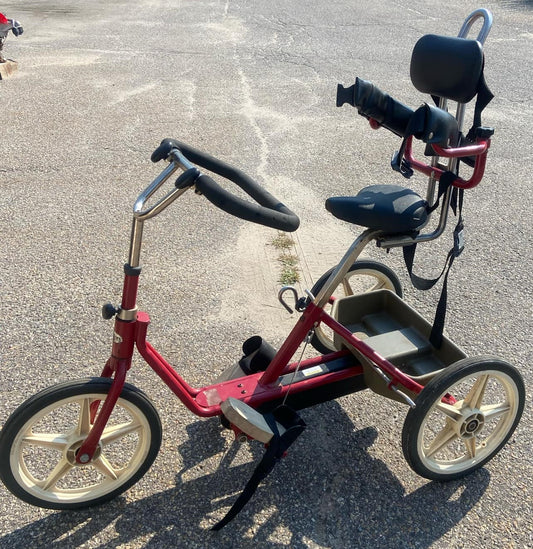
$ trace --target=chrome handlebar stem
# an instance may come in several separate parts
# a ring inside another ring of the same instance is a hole
[[[170,154],[170,163],[136,199],[133,209],[133,219],[128,262],[129,266],[134,268],[139,266],[140,254],[144,222],[148,219],[152,218],[159,214],[178,198],[187,191],[190,187],[181,188],[175,187],[153,205],[145,209],[145,204],[179,168],[184,171],[195,167],[177,150],[173,150]]]

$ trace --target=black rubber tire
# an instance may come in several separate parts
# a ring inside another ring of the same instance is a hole
[[[153,405],[144,393],[130,384],[125,385],[101,440],[101,453],[88,465],[73,465],[73,453],[85,437],[90,425],[87,412],[92,401],[105,399],[111,385],[111,380],[106,378],[90,378],[58,384],[46,389],[28,399],[7,420],[0,434],[0,479],[14,495],[30,504],[46,508],[64,510],[78,509],[100,504],[112,499],[136,483],[147,472],[157,455],[161,444],[162,430],[159,416]],[[55,482],[51,480],[60,466],[66,470],[60,473]],[[111,428],[118,425],[122,427],[111,434]],[[31,434],[35,438],[31,443],[27,436]],[[130,453],[126,463],[122,463]]]
[[[421,476],[431,480],[448,481],[461,478],[481,467],[496,455],[509,439],[518,425],[525,404],[525,387],[521,374],[511,365],[494,357],[477,357],[463,359],[439,372],[424,388],[416,399],[416,407],[409,410],[404,423],[402,435],[402,447],[405,458],[412,469]],[[457,402],[443,410],[446,405],[441,399],[448,394],[453,395]],[[474,384],[479,392],[475,403],[469,396]],[[426,433],[438,431],[430,440],[429,446],[424,443]],[[504,402],[483,403],[483,399],[501,399],[503,395]],[[443,409],[437,410],[437,404]]]
[[[374,271],[386,280],[386,286],[377,286],[364,291],[371,291],[385,287],[393,291],[401,298],[403,294],[400,280],[392,269],[385,265],[379,262],[371,260],[356,260],[350,268],[345,278],[348,278],[358,271],[364,271],[367,276]],[[323,354],[332,353],[335,349],[331,339],[322,332],[319,326],[315,331],[311,342],[312,346],[319,352]],[[316,297],[328,279],[335,267],[333,267],[323,274],[313,286],[310,292]]]

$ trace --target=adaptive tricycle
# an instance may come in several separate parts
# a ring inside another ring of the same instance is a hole
[[[525,390],[521,374],[507,362],[493,357],[468,357],[443,334],[447,278],[450,266],[463,249],[461,210],[465,192],[482,181],[493,129],[481,124],[482,110],[492,97],[483,77],[484,57],[483,44],[492,24],[492,14],[481,8],[467,17],[458,37],[425,35],[416,43],[411,60],[411,80],[417,89],[432,96],[434,102],[413,110],[360,78],[350,88],[338,87],[336,105],[351,104],[376,128],[385,126],[403,140],[391,166],[406,179],[419,171],[429,178],[426,198],[401,185],[379,184],[366,187],[354,196],[328,198],[325,208],[337,218],[365,228],[335,267],[327,272],[301,298],[294,287],[282,287],[278,299],[289,311],[302,314],[278,351],[257,335],[244,342],[242,359],[222,373],[217,382],[198,388],[191,387],[146,339],[150,317],[136,308],[140,271],[140,256],[144,224],[191,189],[231,215],[283,231],[295,231],[300,224],[297,216],[242,171],[174,139],[165,139],[152,155],[153,162],[168,161],[160,175],[140,194],[134,205],[131,240],[120,307],[104,305],[103,318],[114,319],[112,352],[99,377],[63,383],[46,389],[25,401],[7,420],[0,435],[0,477],[9,490],[27,503],[53,509],[75,509],[106,502],[131,487],[146,473],[157,455],[162,437],[160,417],[145,393],[125,381],[135,349],[191,412],[201,417],[216,416],[241,439],[256,439],[266,444],[266,454],[227,516],[213,528],[218,529],[232,519],[305,426],[297,411],[366,388],[409,406],[402,434],[403,454],[414,471],[425,478],[443,481],[459,478],[484,465],[504,446],[516,428],[524,408]],[[416,245],[442,236],[452,208],[458,217],[453,246],[445,263],[443,293],[432,325],[402,300],[400,280],[391,269],[375,261],[357,259],[371,241],[384,250],[401,246],[413,284],[423,289],[436,283],[416,276],[412,268]],[[230,193],[204,172],[209,171],[239,186],[255,203]],[[472,126],[468,133],[463,132],[466,105],[475,99]],[[412,140],[422,141],[426,160],[416,159]],[[311,358],[298,350],[310,343],[320,354]],[[473,24],[479,20],[481,28],[477,39],[466,38]],[[170,188],[150,200],[177,172],[181,172]],[[365,278],[373,281],[363,292],[353,282]],[[468,178],[458,175],[461,164],[471,173]],[[449,112],[448,102],[457,103],[455,115]],[[438,220],[431,220],[440,209]]]

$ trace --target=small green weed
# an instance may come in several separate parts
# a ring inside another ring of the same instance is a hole
[[[290,236],[283,232],[278,232],[277,237],[273,239],[272,244],[276,249],[285,251],[290,250],[294,243]]]
[[[300,280],[300,276],[298,268],[298,257],[290,252],[294,245],[292,238],[287,234],[279,231],[277,236],[271,243],[275,248],[281,252],[278,261],[281,265],[281,271],[279,281],[280,284],[285,285],[290,285],[294,284]]]

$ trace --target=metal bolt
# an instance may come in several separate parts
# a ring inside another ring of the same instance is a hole
[[[84,464],[89,462],[90,460],[90,456],[88,454],[84,454],[79,457],[79,461]]]

